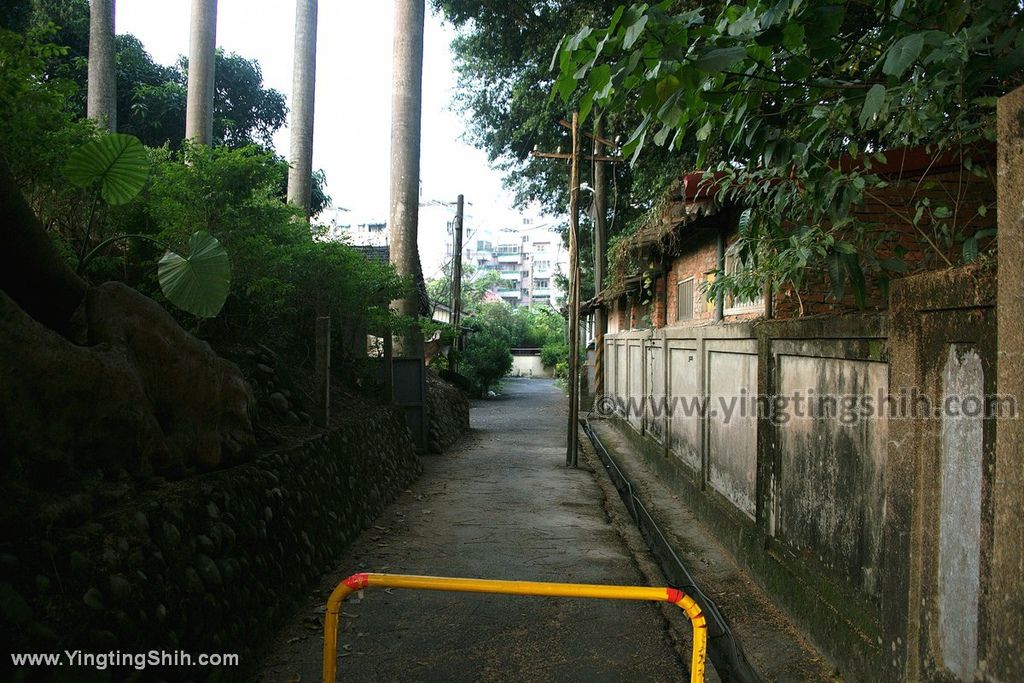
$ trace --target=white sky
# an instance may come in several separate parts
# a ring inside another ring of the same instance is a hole
[[[351,209],[353,218],[386,218],[388,209],[392,25],[393,3],[385,0],[358,2],[327,0],[319,5],[316,105],[313,168],[324,168],[334,205]],[[472,206],[466,209],[475,222],[501,227],[519,222],[509,194],[502,187],[501,174],[489,168],[485,153],[460,140],[464,127],[459,113],[448,110],[456,80],[449,45],[456,32],[428,11],[425,31],[421,171],[423,200],[453,201],[460,192]],[[277,0],[218,0],[217,46],[260,62],[265,85],[281,91],[290,101],[293,57],[294,3]],[[157,62],[169,65],[188,50],[190,3],[185,0],[155,2],[151,0],[118,0],[116,7],[116,31],[136,35]],[[288,131],[284,128],[274,137],[277,150],[287,157]]]

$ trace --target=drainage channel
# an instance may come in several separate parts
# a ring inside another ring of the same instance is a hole
[[[738,638],[730,629],[726,620],[712,599],[702,592],[685,566],[673,549],[661,529],[643,504],[630,481],[619,468],[602,443],[590,424],[589,419],[585,418],[579,422],[592,443],[608,474],[647,545],[656,559],[670,586],[677,588],[692,596],[702,609],[707,619],[709,659],[723,682],[758,683],[761,679],[746,657]]]

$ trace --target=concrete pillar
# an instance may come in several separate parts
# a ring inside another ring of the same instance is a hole
[[[1024,680],[1024,592],[1020,589],[1024,572],[1024,419],[997,418],[996,451],[993,486],[993,545],[987,614],[988,650],[985,657],[987,671],[992,680]],[[1024,90],[1023,86],[1001,98],[997,108],[998,276],[997,303],[997,392],[1003,396],[1014,397],[1019,412],[1024,398],[1024,240]]]

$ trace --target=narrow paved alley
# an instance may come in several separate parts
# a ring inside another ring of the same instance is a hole
[[[267,683],[321,680],[322,614],[326,597],[337,582],[353,572],[365,571],[547,581],[646,584],[620,536],[605,515],[601,491],[590,470],[564,468],[565,398],[550,380],[508,379],[499,397],[473,404],[472,433],[446,455],[424,457],[425,474],[338,558],[338,572],[326,578],[308,604],[281,633],[264,663],[261,680]],[[654,604],[587,600],[368,590],[360,602],[354,597],[345,603],[341,621],[339,681],[442,680],[681,680],[686,672],[669,641],[663,616]]]

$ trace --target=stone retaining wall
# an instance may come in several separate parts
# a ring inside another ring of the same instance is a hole
[[[470,407],[468,399],[460,389],[441,378],[431,370],[427,372],[428,429],[428,451],[432,453],[442,453],[470,429],[469,412]]]
[[[47,537],[14,546],[6,544],[0,558],[0,623],[13,652],[60,652],[64,650],[142,652],[158,649],[199,653],[239,653],[242,662],[239,668],[167,670],[146,673],[142,679],[196,680],[248,680],[263,648],[285,617],[327,570],[334,568],[341,550],[366,527],[422,471],[410,436],[400,418],[381,410],[244,465],[169,484],[72,529],[55,530]],[[89,671],[64,669],[43,674],[42,679],[83,680]],[[124,679],[131,670],[112,671],[114,680]],[[38,669],[29,680],[40,680]]]

